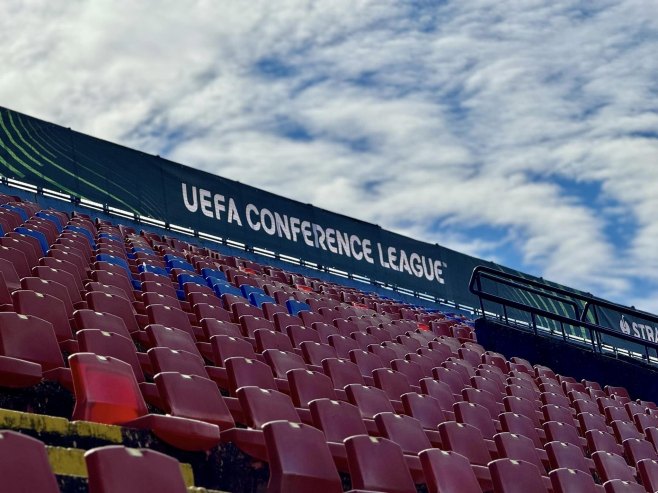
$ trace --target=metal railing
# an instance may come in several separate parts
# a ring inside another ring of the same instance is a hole
[[[486,318],[488,314],[502,319],[507,325],[526,326],[537,335],[554,334],[555,328],[559,326],[559,334],[564,341],[589,346],[594,352],[624,354],[651,364],[658,364],[658,344],[613,329],[600,323],[601,310],[607,310],[626,316],[658,324],[658,316],[597,298],[591,295],[565,289],[534,279],[529,279],[513,274],[485,266],[479,266],[474,269],[469,284],[469,291],[478,297],[483,317]],[[564,309],[567,315],[546,309],[520,299],[528,300],[533,298],[543,298],[556,302]],[[565,330],[565,326],[581,328],[587,337],[577,337]],[[485,302],[493,303],[502,307],[502,312],[493,312],[485,310]],[[529,324],[520,318],[510,316],[511,309],[530,317]],[[509,288],[508,292],[517,295],[515,299],[499,294],[498,286]],[[541,318],[551,322],[545,325],[541,325]]]

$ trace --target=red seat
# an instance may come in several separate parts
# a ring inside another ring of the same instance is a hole
[[[146,310],[149,322],[150,324],[158,324],[179,329],[184,331],[191,335],[194,340],[196,340],[197,336],[202,337],[203,335],[200,328],[195,329],[190,322],[190,318],[186,312],[178,308],[160,304],[147,305]]]
[[[616,480],[610,480],[605,482],[603,486],[606,493],[646,493],[644,487],[633,481],[614,479]]]
[[[302,408],[308,408],[309,404],[312,400],[325,398],[335,400],[336,396],[331,379],[322,373],[309,371],[304,369],[292,369],[287,372],[287,379],[289,384],[291,397],[295,406]]]
[[[546,444],[546,449],[551,469],[562,468],[567,468],[579,470],[588,473],[594,469],[594,465],[591,460],[586,459],[581,448],[576,445],[570,443],[553,441]]]
[[[658,461],[658,454],[651,443],[647,440],[634,438],[630,438],[623,441],[623,447],[625,454],[624,454],[631,464],[635,464],[641,460],[648,459]]]
[[[294,347],[299,347],[301,343],[306,341],[319,343],[321,342],[319,334],[314,330],[310,328],[304,326],[296,325],[288,325],[285,332],[290,339]]]
[[[75,310],[73,317],[76,330],[92,329],[96,329],[121,335],[127,338],[131,337],[122,318],[108,313],[103,313],[88,309]]]
[[[592,458],[595,464],[598,474],[603,481],[618,479],[635,483],[635,479],[631,469],[630,469],[625,460],[621,456],[600,451],[592,453]]]
[[[494,439],[499,457],[517,460],[522,460],[534,464],[543,476],[546,474],[546,469],[541,460],[540,454],[536,448],[532,440],[522,435],[507,432],[503,432],[495,435]],[[544,449],[540,449],[542,453]],[[547,478],[545,482],[549,482]]]
[[[576,469],[560,468],[551,471],[549,475],[553,488],[554,493],[598,493],[600,487],[597,487],[591,474]]]
[[[305,362],[310,365],[321,367],[324,359],[337,357],[334,348],[327,344],[323,344],[309,341],[305,341],[300,344],[300,348]]]
[[[45,446],[41,441],[18,432],[10,431],[0,431],[0,476],[2,480],[2,490],[10,492],[23,492],[56,493],[60,491],[54,474],[50,466]]]
[[[621,445],[617,443],[613,435],[609,433],[598,430],[590,430],[585,433],[588,450],[592,453],[595,451],[602,451],[614,454],[621,455],[623,454],[623,449]]]
[[[111,492],[134,493],[140,493],[146,491],[157,491],[161,493],[185,493],[187,489],[180,470],[180,465],[176,459],[150,449],[133,449],[117,445],[112,445],[89,450],[84,455],[89,476],[88,483],[89,493],[107,493]]]
[[[133,341],[128,337],[116,333],[92,329],[83,329],[77,333],[81,352],[87,352],[99,355],[112,357],[129,364],[132,368],[137,382],[140,383],[145,381],[143,370]]]
[[[76,401],[72,419],[90,421],[108,424],[116,424],[130,427],[150,429],[153,433],[167,443],[184,450],[208,450],[219,443],[219,429],[216,425],[178,417],[148,414],[147,408],[140,391],[131,366],[117,359],[88,353],[78,353],[68,357],[73,377]]]
[[[283,421],[275,421],[266,424],[263,429],[270,471],[270,475],[267,492],[272,493],[282,493],[286,492],[311,493],[323,492],[334,493],[342,493],[342,487],[341,480],[322,432],[308,425]]]
[[[641,479],[642,483],[648,491],[658,491],[658,461],[650,459],[644,459],[637,462],[637,470]]]
[[[152,347],[165,347],[176,350],[185,351],[197,355],[201,357],[194,340],[190,334],[182,330],[170,327],[166,327],[160,324],[149,324],[145,329],[147,336]]]
[[[10,262],[14,268],[19,278],[25,277],[29,277],[31,273],[30,271],[31,267],[28,263],[26,256],[23,252],[12,247],[8,247],[0,245],[0,259]]]
[[[40,293],[49,295],[59,299],[64,304],[66,316],[69,318],[73,317],[74,306],[68,290],[64,285],[58,282],[37,277],[26,277],[21,280],[21,286],[23,290],[29,290]],[[66,272],[60,271],[60,274],[69,276]],[[41,267],[43,269],[51,270],[53,269]],[[78,293],[78,301],[80,300],[80,296]]]
[[[329,376],[333,382],[334,388],[342,391],[348,384],[359,384],[363,385],[365,383],[357,365],[349,361],[342,359],[334,359],[331,358],[323,360],[322,364],[325,374]]]
[[[351,384],[344,387],[350,403],[356,405],[359,409],[363,418],[370,419],[374,419],[375,415],[381,412],[393,412],[395,411],[387,395],[381,390],[373,387],[369,387],[357,384]]]
[[[460,454],[467,458],[470,462],[483,491],[487,491],[491,489],[491,476],[487,466],[492,457],[484,440],[479,430],[473,426],[452,421],[448,421],[439,425],[439,431],[443,448]]]
[[[131,334],[139,331],[140,328],[135,315],[132,304],[127,299],[114,295],[103,292],[92,292],[86,293],[85,298],[88,304],[89,308],[97,312],[108,313],[116,316],[122,319],[126,327]]]
[[[28,290],[18,290],[11,294],[16,312],[26,315],[30,315],[48,321],[53,327],[56,336],[59,342],[70,341],[73,336],[65,306],[60,299],[50,295]]]
[[[404,409],[405,414],[413,417],[418,420],[425,429],[430,430],[437,430],[438,425],[443,422],[447,421],[446,415],[439,401],[432,396],[411,392],[401,395],[401,399]]]
[[[223,431],[234,427],[234,420],[215,382],[211,380],[195,375],[185,375],[174,372],[161,372],[153,378],[167,413],[177,417],[189,418],[214,424],[218,426]]]
[[[195,354],[184,351],[175,350],[164,347],[155,347],[148,350],[147,353],[155,374],[166,371],[171,372],[178,372],[184,374],[202,376],[200,377],[209,378],[203,359],[199,354]]]
[[[240,388],[244,386],[255,386],[264,389],[278,390],[270,367],[266,364],[249,358],[239,357],[232,357],[225,360],[226,369],[229,382],[229,389],[233,395]]]
[[[349,437],[345,442],[352,482],[352,486],[356,489],[379,491],[385,491],[391,493],[415,493],[416,489],[400,447],[392,441],[382,438],[378,438],[362,435]]]
[[[499,459],[491,462],[489,466],[494,487],[495,493],[525,493],[529,492],[538,493],[542,492],[549,493],[536,466],[530,463],[523,461],[508,459]]]
[[[429,493],[446,493],[450,492],[469,493],[480,493],[482,490],[467,458],[455,452],[435,449],[431,449],[422,451],[419,456],[426,480]]]

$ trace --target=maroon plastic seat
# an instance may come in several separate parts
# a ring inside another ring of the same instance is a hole
[[[131,302],[124,298],[103,292],[92,292],[86,293],[85,298],[88,304],[89,308],[97,312],[108,313],[122,319],[129,333],[134,333],[140,330]]]
[[[523,415],[529,418],[532,422],[535,428],[541,428],[542,423],[540,418],[541,414],[536,409],[534,402],[519,397],[507,396],[503,398],[503,402],[506,412],[510,412]]]
[[[578,430],[570,424],[556,421],[547,421],[542,424],[546,435],[547,441],[557,441],[570,443],[579,447],[585,452],[586,446],[586,440],[578,434]]]
[[[221,307],[222,306],[206,303],[198,303],[193,305],[193,310],[197,320],[197,323],[201,324],[203,319],[209,318],[224,322],[232,322],[230,312]]]
[[[324,359],[337,357],[336,353],[333,347],[327,344],[323,344],[309,341],[304,341],[299,345],[305,362],[310,365],[321,367]]]
[[[36,266],[40,257],[44,254],[39,243],[33,243],[26,239],[31,237],[14,233],[14,236],[4,236],[0,237],[0,245],[14,249],[22,252],[25,256],[28,266],[32,267]],[[37,249],[34,248],[36,244]]]
[[[455,452],[436,449],[429,449],[421,452],[419,456],[426,480],[429,493],[447,493],[451,492],[470,493],[480,493],[482,490],[467,458]]]
[[[125,324],[121,318],[111,314],[98,312],[88,309],[75,310],[73,317],[75,326],[77,330],[94,329],[115,333],[123,336],[127,338],[131,337],[127,329]]]
[[[449,421],[440,424],[438,429],[440,434],[442,446],[445,450],[449,450],[460,454],[468,459],[479,482],[484,491],[491,490],[491,476],[487,466],[492,458],[487,445],[480,431],[472,425],[459,423],[453,421]]]
[[[240,325],[234,323],[217,320],[215,319],[206,318],[201,320],[201,325],[204,337],[209,340],[216,335],[223,335],[241,338],[243,337]]]
[[[67,317],[72,318],[74,311],[74,305],[68,290],[64,285],[56,281],[46,279],[42,279],[38,277],[26,277],[21,280],[21,288],[25,290],[30,290],[36,292],[53,296],[59,299],[64,304]],[[59,271],[60,275],[70,275],[65,272]],[[80,295],[78,294],[78,301],[80,301]],[[51,270],[51,268],[41,268]]]
[[[287,381],[287,371],[294,369],[306,369],[306,365],[303,360],[302,357],[295,353],[286,352],[273,349],[268,349],[262,353],[265,361],[271,368],[275,378],[281,379]]]
[[[641,479],[642,484],[644,485],[647,491],[658,491],[658,461],[650,459],[644,459],[637,462],[637,471]]]
[[[311,401],[317,399],[336,399],[336,394],[333,383],[329,377],[322,373],[300,369],[294,369],[287,372],[290,395],[295,406],[303,408],[308,408]]]
[[[557,441],[551,441],[546,444],[545,449],[547,453],[551,469],[562,468],[567,468],[579,470],[588,473],[595,468],[591,460],[586,459],[581,448],[576,445],[570,443]]]
[[[643,434],[638,431],[634,424],[627,421],[616,420],[611,422],[611,426],[615,437],[618,443],[623,443],[623,441],[629,438],[635,438],[640,439],[644,438]]]
[[[569,407],[564,407],[553,404],[548,404],[541,407],[544,422],[551,421],[556,421],[573,426],[578,429],[578,423],[573,414],[573,410]]]
[[[446,383],[450,388],[452,393],[456,396],[461,396],[462,389],[468,386],[466,378],[460,373],[456,371],[441,367],[433,368],[433,377],[438,381]]]
[[[192,336],[195,341],[197,339],[197,335],[202,336],[201,329],[195,330],[190,321],[190,318],[186,312],[178,308],[160,304],[151,304],[146,307],[146,311],[148,318],[150,324],[160,324],[169,327],[177,328],[186,332]]]
[[[219,443],[219,429],[216,425],[178,417],[148,414],[147,408],[130,365],[114,358],[96,355],[91,353],[78,353],[68,357],[73,377],[76,401],[72,419],[109,424],[116,424],[129,427],[150,429],[153,433],[167,443],[184,450],[208,450]]]
[[[350,384],[345,387],[345,389],[349,402],[358,407],[363,418],[370,419],[374,419],[375,415],[381,412],[395,412],[392,404],[385,392],[377,388],[356,384]]]
[[[78,293],[85,290],[84,289],[83,279],[87,276],[80,276],[79,272],[76,266],[70,262],[64,259],[49,257],[43,257],[39,259],[39,265],[50,268],[67,272],[75,282],[76,288]],[[37,273],[41,278],[41,270]],[[51,279],[60,282],[62,282],[56,279]],[[75,299],[72,294],[72,300]]]
[[[255,359],[240,357],[232,357],[225,360],[230,392],[234,395],[238,389],[244,386],[255,386],[264,389],[268,389],[277,390],[277,385],[273,376],[272,371],[268,365]]]
[[[499,459],[491,462],[489,466],[495,493],[525,493],[529,492],[538,493],[543,492],[548,493],[548,490],[543,481],[539,471],[535,465],[521,460],[503,459]]]
[[[534,464],[543,476],[547,473],[542,462],[539,453],[531,439],[522,435],[506,432],[495,434],[494,441],[500,458],[505,458],[517,460],[522,460]]]
[[[0,259],[8,261],[12,264],[19,278],[25,277],[29,277],[31,273],[30,271],[31,267],[28,263],[27,259],[24,253],[16,248],[0,245]]]
[[[549,475],[552,485],[554,493],[598,493],[600,487],[597,487],[591,474],[579,470],[566,468],[560,468],[550,471]]]
[[[316,399],[309,402],[309,407],[314,426],[323,431],[326,437],[327,442],[342,444],[345,439],[351,436],[368,434],[366,426],[357,407],[347,402],[329,399]]]
[[[433,447],[427,435],[420,422],[414,418],[406,415],[387,412],[383,412],[375,415],[375,423],[380,435],[398,444],[402,450],[415,482],[420,483],[424,483],[424,478],[418,455],[422,451]]]
[[[166,347],[170,349],[185,351],[202,357],[191,335],[185,331],[171,327],[166,327],[160,324],[149,324],[145,329],[149,341],[152,347]]]
[[[285,332],[290,339],[294,347],[299,347],[301,343],[306,341],[313,342],[321,343],[320,337],[316,330],[304,326],[298,325],[288,325]]]
[[[29,290],[18,290],[11,294],[14,303],[14,307],[17,313],[34,316],[48,322],[53,326],[58,342],[62,343],[66,341],[72,342],[73,335],[64,303],[60,299],[50,295]]]
[[[615,479],[607,481],[603,484],[604,489],[606,493],[645,493],[645,488],[634,481]]]
[[[0,383],[5,386],[12,387],[25,387],[38,383],[42,376],[48,379],[57,381],[69,389],[71,388],[70,372],[66,369],[53,327],[49,322],[30,315],[24,315],[11,312],[1,312],[0,317]]]
[[[277,331],[266,329],[258,329],[254,331],[254,336],[256,343],[256,350],[261,353],[268,349],[274,349],[287,352],[294,352],[292,344],[289,338],[285,335]]]
[[[20,278],[13,265],[10,261],[0,258],[0,273],[2,276],[3,282],[9,293],[16,290],[21,288]]]
[[[483,390],[471,388],[466,388],[462,390],[462,396],[466,402],[477,404],[485,408],[489,413],[491,419],[497,424],[499,414],[504,411],[502,404],[496,400],[495,396],[489,392]]]
[[[453,406],[456,400],[454,395],[451,391],[450,387],[445,383],[431,378],[421,379],[420,384],[421,390],[423,394],[428,395],[436,399],[440,404],[442,409],[446,412],[448,417],[453,416]]]
[[[155,347],[147,350],[147,353],[155,374],[166,371],[171,372],[177,372],[192,375],[197,375],[205,378],[209,378],[202,356],[184,351],[175,350],[164,347]]]
[[[631,470],[622,456],[601,451],[592,453],[592,458],[595,464],[597,472],[603,482],[615,479],[618,479],[635,483],[635,479]]]
[[[334,388],[342,391],[348,384],[359,384],[364,385],[365,383],[360,371],[357,365],[347,360],[337,358],[335,359],[330,358],[323,360],[322,364],[325,374],[329,376],[333,382]]]
[[[292,315],[285,313],[275,313],[273,316],[273,321],[277,330],[284,333],[287,333],[287,327],[291,325],[303,326],[303,320],[297,316]]]
[[[597,430],[608,433],[611,429],[606,425],[605,418],[598,413],[593,414],[588,412],[583,412],[577,415],[578,422],[580,426],[581,431],[584,433],[591,430]]]
[[[591,452],[598,451],[602,451],[614,454],[621,455],[623,454],[623,449],[621,445],[617,443],[613,435],[609,433],[598,430],[589,430],[585,433],[588,450]]]
[[[117,445],[112,445],[89,450],[84,455],[89,477],[88,482],[89,493],[107,493],[111,492],[136,493],[147,491],[157,491],[161,493],[185,493],[187,489],[181,473],[180,465],[177,460],[159,452],[148,449],[133,449]]]
[[[275,330],[274,324],[266,318],[249,315],[243,315],[239,317],[239,322],[242,329],[242,333],[247,337],[255,338],[255,331],[263,329],[273,331]]]
[[[403,405],[405,414],[413,417],[418,420],[425,429],[430,430],[437,430],[438,425],[443,422],[447,421],[446,415],[439,401],[432,396],[411,392],[401,395],[401,401]]]
[[[360,371],[366,382],[372,381],[372,375],[374,370],[384,368],[386,367],[380,358],[374,353],[361,349],[354,349],[349,352],[349,359],[358,366]]]
[[[342,492],[341,480],[322,432],[308,425],[283,421],[275,421],[266,424],[263,429],[269,465],[270,474],[267,492],[272,493],[294,492],[305,493],[315,493],[319,492],[338,493]]]
[[[113,332],[109,332],[96,329],[82,329],[77,334],[81,352],[87,352],[99,355],[112,357],[129,364],[132,368],[137,382],[140,383],[145,381],[143,370],[133,341],[128,337]]]
[[[356,350],[361,349],[358,344],[355,340],[341,335],[336,334],[328,337],[328,341],[331,346],[335,348],[336,353],[339,358],[349,359],[349,352],[352,350]]]
[[[458,422],[473,425],[481,432],[485,440],[493,440],[494,436],[497,432],[496,426],[490,415],[489,411],[481,405],[468,402],[456,402],[453,407],[456,418]]]
[[[648,459],[658,461],[658,454],[651,443],[647,440],[634,438],[630,438],[623,441],[622,443],[625,454],[624,454],[631,464],[635,464],[641,460]]]
[[[30,492],[56,493],[60,491],[54,474],[50,466],[45,446],[41,441],[18,432],[3,430],[0,434],[0,477],[2,477],[2,489],[11,492]]]
[[[352,486],[356,489],[379,491],[385,491],[391,493],[415,493],[416,489],[413,480],[406,463],[400,446],[389,440],[382,438],[378,438],[362,435],[349,437],[345,442],[349,464]]]
[[[103,270],[95,270],[91,272],[91,279],[96,282],[106,285],[113,286],[118,289],[123,293],[123,296],[131,302],[136,300],[133,289],[133,286],[130,280],[125,274],[125,272],[119,273]]]
[[[174,416],[188,418],[215,424],[223,431],[234,427],[234,420],[215,382],[211,380],[195,375],[186,375],[175,372],[161,372],[154,376],[154,380],[163,403],[166,412]]]

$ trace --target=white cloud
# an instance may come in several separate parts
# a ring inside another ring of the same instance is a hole
[[[658,297],[658,251],[653,244],[658,235],[658,138],[658,92],[654,83],[658,67],[658,5],[652,0],[602,0],[590,5],[573,0],[517,2],[478,0],[466,2],[285,1],[108,2],[9,1],[0,4],[0,104],[43,118],[294,198],[491,259],[510,258],[509,251],[518,252],[517,267],[624,302]],[[500,231],[500,238],[468,236],[478,226]],[[595,184],[598,196],[578,195],[578,183]],[[300,130],[304,138],[293,139],[285,126]],[[614,235],[620,226],[625,238]]]

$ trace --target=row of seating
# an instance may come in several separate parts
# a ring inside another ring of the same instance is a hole
[[[354,488],[409,492],[409,484],[425,483],[431,491],[449,491],[447,484],[477,485],[477,491],[510,491],[505,468],[534,477],[548,490],[558,491],[559,478],[588,476],[594,488],[615,488],[619,481],[648,484],[639,462],[655,460],[655,403],[633,402],[623,388],[608,387],[553,374],[551,369],[489,351],[477,343],[470,320],[408,305],[316,279],[311,279],[160,236],[75,215],[71,219],[30,206],[15,228],[28,226],[46,238],[41,251],[23,265],[14,252],[0,252],[15,272],[10,272],[0,320],[0,386],[28,386],[50,378],[76,393],[73,418],[150,429],[163,440],[185,450],[205,450],[218,444],[233,443],[253,458],[270,462],[270,491],[341,487],[337,471],[350,475]],[[285,466],[303,460],[315,446],[329,461],[302,474]],[[386,458],[399,455],[404,466],[399,490],[387,476]],[[298,432],[300,444],[309,444],[291,448],[290,437]],[[148,413],[147,403],[167,414]],[[438,479],[432,469],[446,467]],[[21,265],[19,275],[13,261]]]
[[[186,493],[187,489],[180,468],[178,461],[164,454],[148,449],[136,449],[119,446],[104,446],[87,451],[84,455],[88,476],[88,493],[142,493],[146,491],[158,491],[164,493]],[[59,493],[60,491],[55,475],[52,471],[44,444],[37,439],[12,431],[0,430],[0,476],[2,480],[2,490],[9,492]]]

